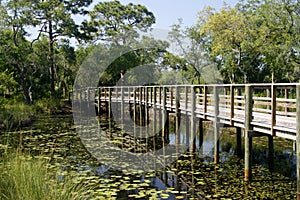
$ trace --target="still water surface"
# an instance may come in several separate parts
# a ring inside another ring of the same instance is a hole
[[[17,146],[21,144],[25,151],[29,151],[33,155],[42,155],[48,158],[52,166],[58,166],[61,173],[57,178],[62,181],[65,175],[72,171],[76,178],[82,180],[91,187],[87,194],[88,199],[205,199],[296,199],[296,184],[295,180],[296,168],[296,161],[292,146],[292,142],[280,139],[275,139],[275,172],[270,173],[268,169],[267,146],[268,142],[266,138],[254,138],[253,141],[253,161],[255,165],[253,167],[253,181],[247,184],[243,182],[243,160],[238,159],[235,155],[235,135],[233,131],[229,129],[224,129],[220,139],[221,157],[221,163],[217,167],[213,163],[213,158],[211,149],[213,141],[208,130],[205,138],[204,149],[206,152],[205,157],[196,152],[193,156],[189,153],[184,154],[175,162],[163,169],[145,173],[139,169],[134,173],[123,170],[123,171],[115,170],[108,166],[102,164],[90,154],[82,144],[74,127],[72,115],[58,115],[54,116],[40,116],[32,126],[24,128],[20,131],[10,132],[1,135],[1,143],[8,143],[7,138],[15,138],[9,141],[11,146]],[[175,134],[172,134],[172,126],[170,126],[170,143],[175,145]],[[109,124],[106,118],[100,120],[103,128]],[[110,132],[118,132],[117,129]],[[198,138],[196,138],[196,144],[198,144]],[[184,140],[184,133],[181,138]]]

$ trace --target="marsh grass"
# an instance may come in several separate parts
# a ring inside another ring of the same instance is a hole
[[[40,99],[36,101],[32,104],[25,104],[22,100],[18,98],[12,99],[7,99],[0,97],[0,130],[11,131],[17,130],[21,127],[29,125],[36,119],[37,115],[45,113],[50,114],[55,114],[59,111],[63,110],[66,106],[70,107],[69,103],[56,98],[51,100],[47,99]]]
[[[10,153],[6,154],[6,153],[1,157],[0,170],[0,199],[15,200],[56,200],[83,199],[84,193],[87,188],[83,184],[76,182],[76,180],[72,178],[72,176],[65,175],[63,179],[59,179],[56,170],[50,169],[47,166],[49,162],[42,158],[34,158],[18,153]]]

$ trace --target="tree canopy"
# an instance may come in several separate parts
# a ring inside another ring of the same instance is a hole
[[[145,71],[158,77],[162,75],[160,82],[166,84],[171,83],[178,72],[182,75],[179,79],[184,79],[183,82],[195,84],[204,83],[211,83],[210,78],[217,82],[232,83],[277,82],[298,82],[300,78],[300,4],[298,0],[242,0],[236,5],[232,7],[226,5],[218,11],[209,7],[199,11],[198,23],[190,27],[183,27],[180,21],[173,25],[169,33],[170,43],[141,35],[141,33],[150,31],[156,20],[154,14],[143,5],[130,3],[126,5],[121,4],[118,0],[97,2],[92,8],[88,8],[93,0],[72,0],[68,1],[54,0],[40,0],[28,1],[2,0],[0,4],[0,94],[6,98],[13,94],[21,95],[26,103],[31,103],[36,99],[54,97],[65,97],[72,88],[79,67],[91,52],[96,48],[100,46],[103,51],[120,46],[124,46],[133,50],[115,60],[107,69],[99,81],[99,85],[114,85],[127,73],[129,84],[146,81],[133,74],[132,69],[138,66],[149,66],[153,63],[161,67],[155,71],[150,68]],[[176,53],[168,50],[171,45],[176,46]],[[151,46],[151,49],[135,49],[141,46]],[[83,19],[78,22],[75,16]],[[220,72],[221,76],[217,75],[215,69]],[[75,47],[74,39],[79,41]]]
[[[235,8],[225,7],[218,12],[213,12],[205,17],[206,22],[201,24],[199,31],[206,40],[205,43],[208,45],[210,54],[218,63],[224,79],[232,83],[247,82],[293,82],[299,80],[299,19],[299,1],[291,1],[275,0],[277,1],[263,0],[259,1],[255,0],[241,1]]]

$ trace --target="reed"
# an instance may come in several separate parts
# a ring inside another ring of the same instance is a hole
[[[77,182],[72,177],[67,175],[63,179],[59,178],[56,170],[50,169],[47,166],[49,162],[42,158],[34,158],[18,153],[6,153],[1,157],[0,170],[0,199],[15,200],[54,200],[84,199],[84,192],[87,188],[84,187],[84,185]]]

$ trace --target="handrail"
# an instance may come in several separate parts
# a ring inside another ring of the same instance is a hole
[[[73,91],[73,96],[76,100],[76,94],[81,100],[90,98],[90,95],[95,95],[94,102],[105,101],[114,101],[131,103],[132,102],[147,105],[161,109],[167,109],[171,112],[175,112],[177,98],[174,97],[174,93],[178,92],[180,97],[179,99],[180,109],[183,114],[197,117],[206,120],[215,120],[214,109],[214,91],[218,91],[219,95],[218,117],[222,123],[232,126],[245,127],[246,105],[246,88],[251,88],[252,101],[253,105],[251,110],[253,114],[251,124],[253,124],[254,131],[262,132],[266,134],[282,136],[291,139],[295,139],[296,128],[296,103],[298,100],[294,98],[296,91],[296,86],[300,86],[300,83],[275,83],[269,84],[255,83],[253,84],[222,84],[200,85],[170,85],[138,86],[122,86],[96,87],[84,88],[79,90]],[[87,89],[89,97],[85,97]],[[193,111],[193,102],[196,105]]]

